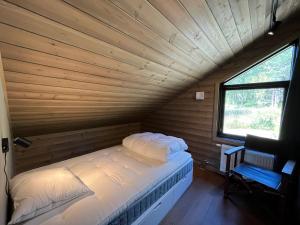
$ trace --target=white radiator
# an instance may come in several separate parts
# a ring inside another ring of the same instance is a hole
[[[256,151],[250,150],[246,150],[245,152],[245,156],[244,161],[249,163],[255,165],[265,168],[269,169],[273,169],[274,162],[275,160],[275,156],[272,154],[264,153]],[[226,166],[226,162],[227,156],[224,155],[224,151],[226,151],[226,150],[234,147],[235,146],[225,145],[227,144],[222,144],[221,147],[221,152],[220,171],[225,172]],[[230,168],[231,170],[234,166],[234,155],[232,155],[231,158],[231,163]],[[240,160],[241,155],[239,152],[238,155],[237,162],[241,161]]]

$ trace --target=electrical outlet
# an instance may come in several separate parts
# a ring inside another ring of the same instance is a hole
[[[2,151],[3,153],[7,153],[9,150],[9,139],[7,138],[2,138]]]
[[[204,100],[204,92],[196,92],[196,100]]]

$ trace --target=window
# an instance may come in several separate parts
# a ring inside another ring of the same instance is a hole
[[[275,139],[279,139],[282,115],[291,76],[294,57],[295,45],[292,44],[281,50],[230,79],[220,85],[219,121],[218,128],[218,136],[232,138],[242,139],[248,134]]]

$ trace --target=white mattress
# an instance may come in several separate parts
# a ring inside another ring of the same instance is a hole
[[[109,148],[71,159],[36,169],[37,170],[56,167],[67,167],[83,181],[94,193],[71,202],[52,211],[37,217],[25,223],[27,225],[58,225],[96,225],[105,224],[108,222],[141,196],[150,191],[170,176],[192,160],[190,154],[186,152],[181,152],[165,163],[153,160],[136,155],[120,145]]]

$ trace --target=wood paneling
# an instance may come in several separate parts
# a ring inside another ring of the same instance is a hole
[[[256,41],[246,48],[234,58],[220,68],[210,74],[200,82],[181,94],[159,110],[149,116],[142,124],[142,130],[155,131],[177,136],[184,138],[187,142],[190,150],[197,161],[208,160],[217,167],[219,163],[220,149],[215,144],[222,143],[226,143],[226,140],[216,137],[216,132],[218,109],[218,91],[220,83],[229,78],[270,54],[274,51],[286,45],[300,37],[300,15],[299,13],[281,26],[273,37],[264,37]],[[205,100],[201,101],[195,101],[195,91],[205,91]]]
[[[46,165],[81,155],[112,146],[120,144],[123,138],[129,135],[140,131],[140,123],[129,123],[127,124],[123,124],[110,126],[106,126],[98,128],[73,131],[28,137],[27,138],[32,141],[32,145],[26,149],[17,146],[15,150],[15,164],[17,173],[38,167]]]
[[[14,173],[13,155],[12,146],[12,139],[10,125],[10,119],[8,111],[7,96],[3,66],[1,58],[1,53],[0,55],[0,145],[2,148],[2,138],[9,138],[9,152],[4,155],[1,147],[0,160],[0,169],[1,167],[0,174],[0,206],[1,210],[0,215],[0,224],[6,224],[7,212],[7,206],[8,204],[6,190],[6,176],[3,170],[6,170],[8,177],[8,179],[12,177]]]
[[[96,126],[120,122],[135,121],[152,112],[173,97],[198,81],[211,71],[232,57],[265,32],[270,19],[270,1],[200,0],[123,0],[105,0],[97,1],[85,0],[48,0],[44,1],[36,0],[0,0],[0,49],[3,59],[10,112],[15,136],[28,136]],[[299,7],[298,0],[279,1],[278,16],[283,20]],[[207,114],[213,108],[205,108],[198,109]],[[212,92],[207,98],[213,98]]]

